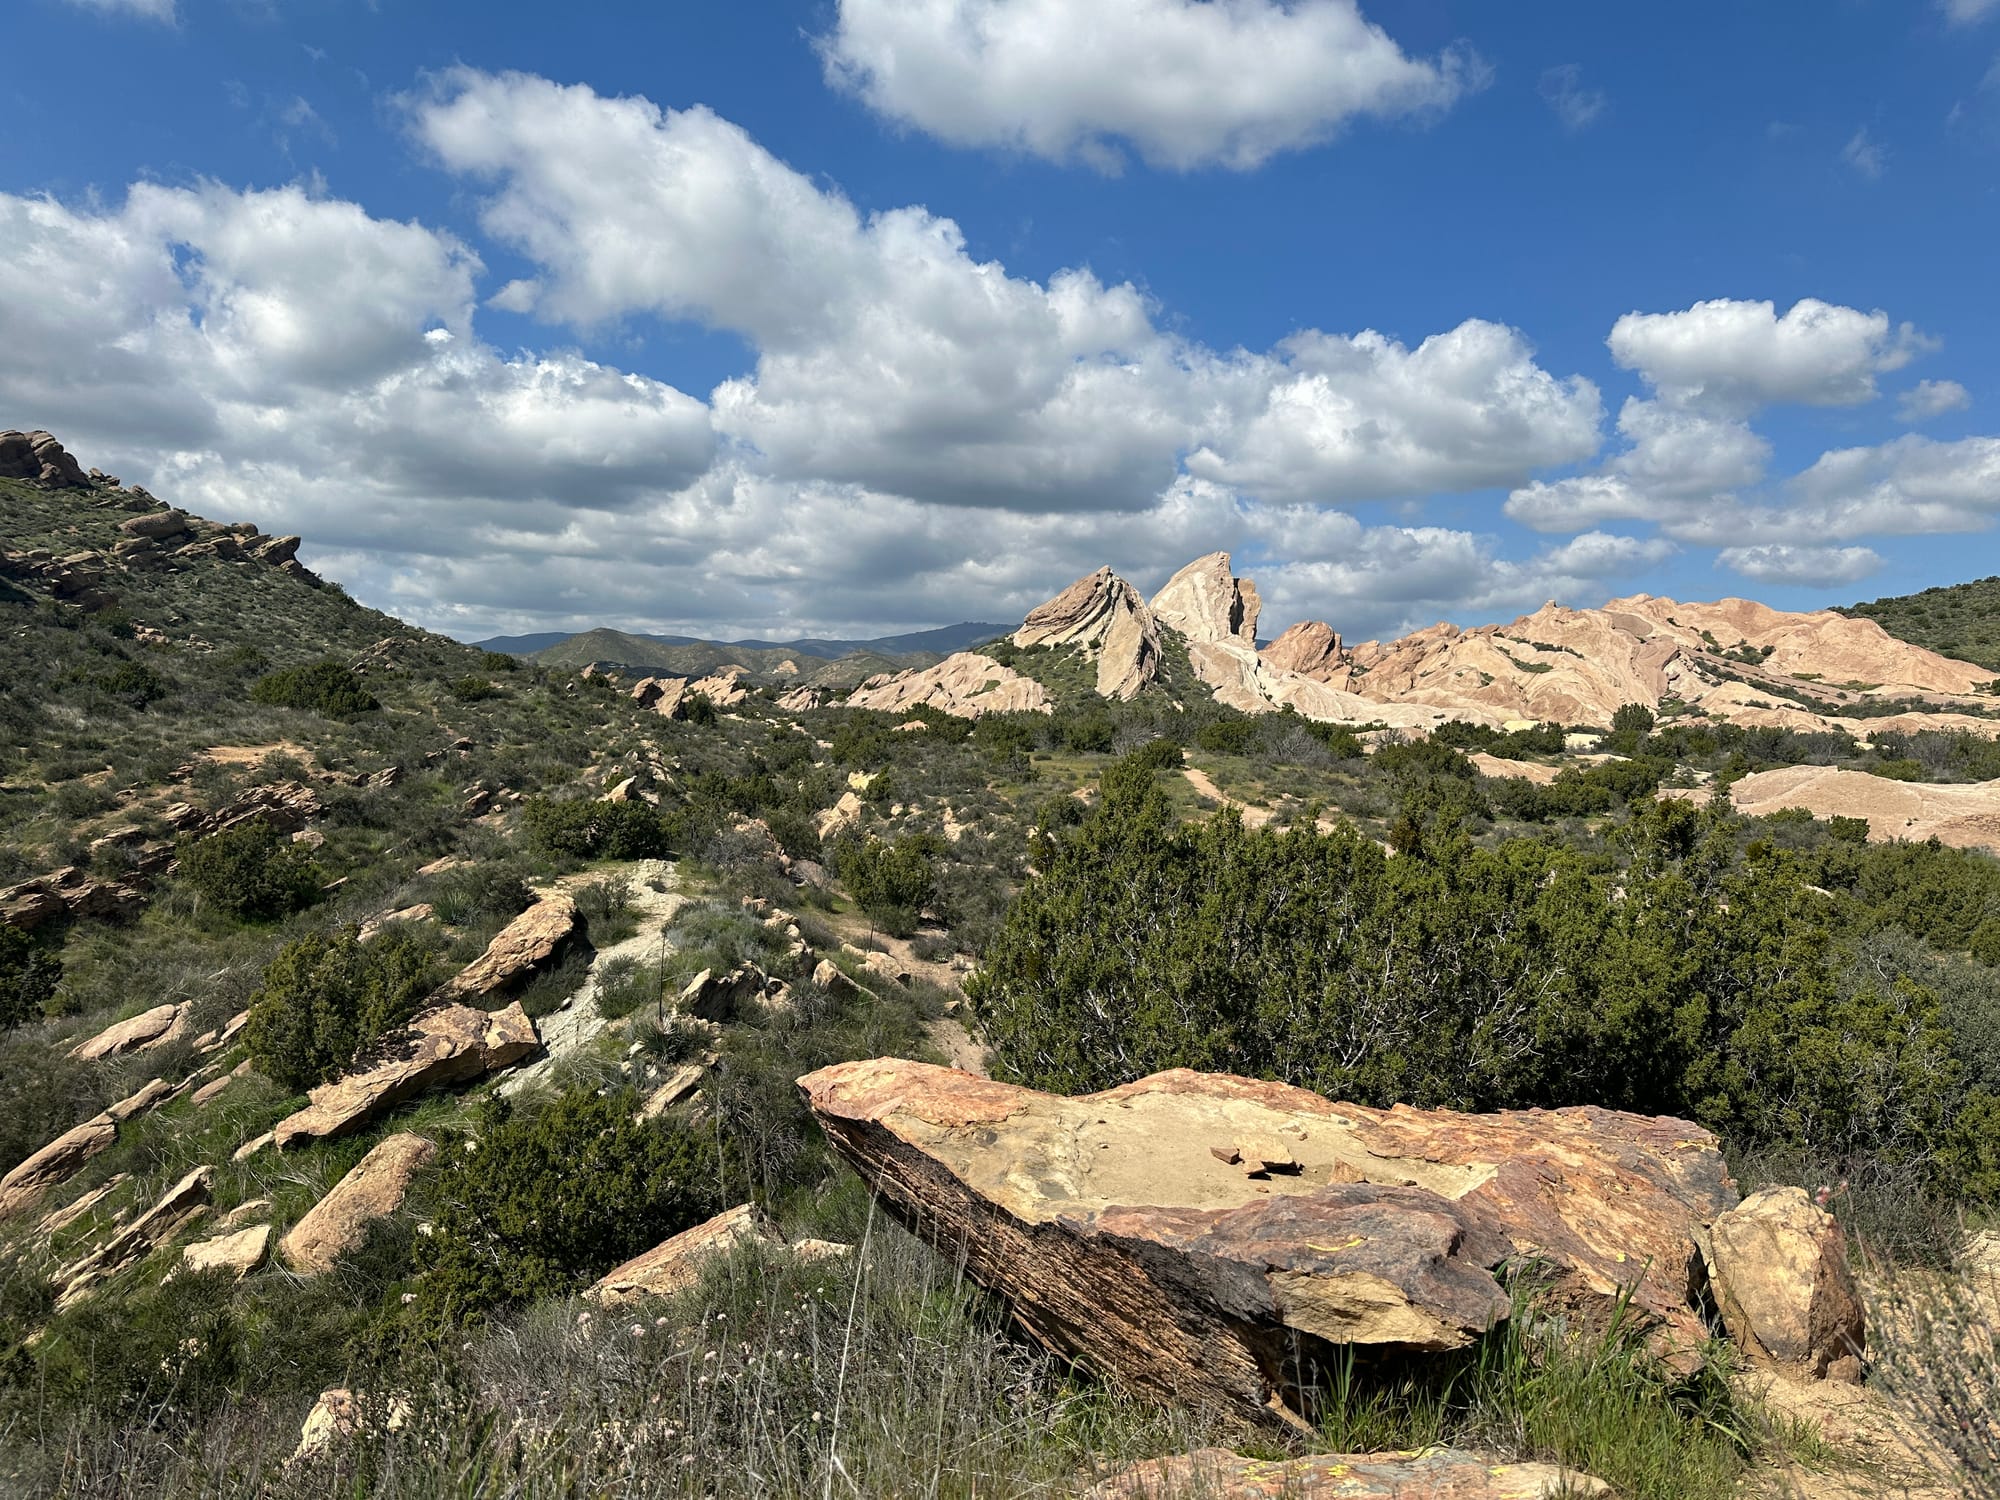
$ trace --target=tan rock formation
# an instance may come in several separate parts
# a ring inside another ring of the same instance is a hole
[[[322,1392],[302,1424],[299,1444],[287,1462],[291,1465],[315,1458],[327,1452],[339,1442],[357,1435],[372,1421],[380,1423],[383,1431],[396,1432],[406,1427],[414,1414],[414,1408],[407,1396],[395,1395],[374,1403],[347,1388],[334,1388]]]
[[[519,989],[536,974],[558,963],[582,936],[583,921],[571,896],[559,891],[545,896],[512,920],[491,941],[482,956],[441,987],[432,998],[433,1003],[451,1003],[489,999]]]
[[[1338,687],[1345,687],[1349,676],[1340,636],[1322,621],[1300,621],[1291,626],[1259,653],[1264,663],[1272,671],[1293,674]]]
[[[1094,656],[1097,663],[1096,690],[1100,696],[1127,700],[1158,675],[1160,646],[1157,620],[1135,589],[1108,568],[1100,568],[1030,612],[1012,638],[1019,647],[1061,646],[1082,649]]]
[[[38,1232],[46,1237],[77,1221],[90,1212],[129,1178],[129,1173],[117,1173],[96,1187],[85,1192],[71,1203],[44,1216],[37,1225]]]
[[[401,1204],[416,1173],[436,1156],[436,1144],[421,1136],[407,1133],[389,1136],[368,1153],[339,1183],[284,1236],[279,1249],[288,1266],[303,1276],[318,1275],[331,1269],[340,1256],[362,1246],[370,1225],[394,1212]]]
[[[832,1066],[799,1080],[827,1137],[902,1220],[958,1256],[980,1283],[1007,1296],[1020,1323],[1041,1342],[1150,1397],[1272,1418],[1301,1400],[1300,1365],[1349,1343],[1438,1351],[1467,1345],[1510,1311],[1496,1268],[1530,1253],[1549,1270],[1553,1295],[1581,1326],[1607,1326],[1621,1300],[1663,1356],[1688,1367],[1708,1332],[1689,1292],[1700,1271],[1699,1233],[1736,1198],[1712,1135],[1690,1124],[1591,1108],[1476,1115],[1351,1106],[1279,1084],[1178,1070],[1077,1099],[1044,1095],[927,1064],[880,1059]]]
[[[378,1042],[352,1073],[311,1090],[309,1105],[276,1124],[271,1140],[280,1150],[297,1142],[332,1138],[348,1133],[402,1101],[435,1088],[466,1082],[531,1055],[539,1044],[535,1027],[516,1002],[500,1012],[490,1014],[458,1003],[432,1008]]]
[[[84,474],[76,459],[48,432],[40,430],[26,432],[11,430],[0,431],[0,477],[34,480],[52,488],[87,488],[91,482]]]
[[[749,693],[739,680],[748,674],[748,668],[733,665],[723,667],[717,672],[690,682],[685,686],[688,696],[699,694],[704,697],[716,708],[732,707],[741,702]]]
[[[832,808],[823,810],[815,815],[815,824],[819,837],[823,840],[829,840],[846,829],[858,825],[863,814],[863,804],[859,795],[851,790],[843,793]]]
[[[1181,632],[1192,643],[1232,643],[1255,652],[1256,628],[1261,605],[1254,583],[1232,575],[1229,553],[1216,551],[1183,566],[1153,597],[1149,606],[1159,622]]]
[[[1144,1461],[1085,1491],[1084,1500],[1286,1500],[1506,1500],[1573,1500],[1610,1493],[1602,1481],[1553,1465],[1538,1463],[1509,1463],[1453,1449],[1430,1449],[1422,1452],[1315,1456],[1285,1460],[1259,1460],[1215,1447],[1184,1455]]]
[[[662,1118],[670,1109],[692,1097],[708,1070],[701,1063],[686,1063],[672,1070],[663,1082],[648,1095],[637,1114],[638,1120],[647,1121]]]
[[[108,1113],[101,1113],[71,1129],[18,1164],[0,1178],[0,1221],[32,1205],[47,1191],[67,1181],[91,1159],[116,1143],[117,1124]]]
[[[116,1023],[71,1049],[70,1056],[84,1061],[94,1061],[149,1050],[175,1039],[184,1032],[188,1003],[167,1003]]]
[[[818,689],[807,686],[800,686],[790,690],[776,700],[776,706],[788,713],[802,713],[818,709],[824,701],[824,694]],[[871,678],[870,683],[878,680]]]
[[[1747,815],[1761,816],[1788,808],[1802,808],[1821,818],[1840,816],[1867,819],[1870,841],[1938,839],[1942,843],[1961,848],[1982,848],[2000,855],[2000,780],[1967,784],[1928,784],[1896,782],[1861,771],[1804,765],[1777,768],[1743,777],[1729,788],[1732,805]]]
[[[176,1087],[156,1077],[131,1095],[108,1106],[104,1112],[117,1124],[122,1124],[139,1115],[147,1113],[175,1094]]]
[[[91,1293],[99,1284],[172,1240],[183,1229],[206,1211],[210,1200],[215,1168],[201,1165],[179,1180],[143,1215],[78,1260],[57,1270],[51,1282],[57,1288],[56,1309],[65,1310]]]
[[[989,712],[1053,712],[1053,702],[1041,684],[976,652],[961,652],[925,669],[871,676],[848,698],[850,706],[895,713],[923,704],[961,717],[974,718]]]
[[[1772,1187],[1758,1191],[1718,1217],[1709,1228],[1709,1263],[1717,1303],[1731,1336],[1756,1362],[1810,1377],[1859,1381],[1865,1337],[1863,1310],[1848,1263],[1845,1238],[1837,1223],[1799,1187]]]
[[[748,1243],[782,1244],[782,1240],[754,1204],[743,1204],[669,1239],[611,1271],[582,1295],[606,1307],[650,1296],[669,1296],[697,1284],[705,1266]]]
[[[183,1249],[183,1265],[188,1271],[198,1273],[213,1270],[226,1270],[239,1281],[263,1263],[272,1228],[266,1222],[190,1244]]]

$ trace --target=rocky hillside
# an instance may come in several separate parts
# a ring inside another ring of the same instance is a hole
[[[1973,581],[1857,604],[1839,611],[1846,615],[1873,620],[1894,637],[1953,658],[1971,662],[2000,673],[2000,575]]]
[[[1091,664],[1097,696],[1124,701],[1158,680],[1165,639],[1174,640],[1217,702],[1249,715],[1290,708],[1315,721],[1425,730],[1451,719],[1504,729],[1550,722],[1577,728],[1604,728],[1621,705],[1639,703],[1660,716],[1807,731],[1867,723],[1876,730],[2000,732],[2000,706],[1989,669],[1898,640],[1875,622],[1828,611],[1792,615],[1741,598],[1694,604],[1641,594],[1580,611],[1549,604],[1510,623],[1466,629],[1444,623],[1391,642],[1346,643],[1328,623],[1303,621],[1260,649],[1256,642],[1260,602],[1254,583],[1232,575],[1228,554],[1213,553],[1187,565],[1149,600],[1107,568],[1080,580],[1027,615],[1000,664],[1032,675],[1030,652],[1078,653]],[[1022,701],[1009,676],[975,666],[972,652],[926,674],[903,673],[865,682],[851,702],[901,708],[921,701],[948,712],[973,714]],[[983,692],[965,690],[974,681],[994,683]]]

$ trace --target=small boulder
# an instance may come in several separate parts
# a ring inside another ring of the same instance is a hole
[[[1757,1364],[1818,1379],[1858,1381],[1865,1336],[1863,1309],[1849,1268],[1844,1237],[1833,1217],[1815,1205],[1802,1187],[1771,1187],[1760,1190],[1716,1218],[1709,1230],[1709,1263],[1716,1300],[1731,1337]]]
[[[183,513],[171,509],[134,516],[120,524],[120,530],[126,537],[154,541],[179,535],[188,531],[188,517]]]
[[[271,1225],[259,1224],[190,1244],[182,1252],[184,1268],[197,1273],[212,1270],[226,1270],[239,1281],[263,1262],[271,1232]]]
[[[1085,1491],[1085,1500],[1185,1500],[1196,1495],[1211,1500],[1412,1500],[1569,1500],[1610,1494],[1605,1483],[1552,1464],[1508,1463],[1454,1449],[1350,1455],[1325,1454],[1286,1460],[1257,1460],[1217,1447],[1186,1454],[1144,1461]]]
[[[708,1264],[747,1243],[782,1244],[780,1239],[760,1211],[752,1204],[743,1204],[675,1236],[614,1269],[585,1292],[583,1296],[606,1307],[649,1296],[668,1296],[695,1285]]]
[[[399,1208],[416,1173],[436,1155],[436,1144],[421,1136],[405,1132],[385,1139],[344,1176],[338,1184],[284,1236],[279,1249],[286,1263],[300,1275],[313,1276],[331,1269],[339,1257],[361,1246],[371,1224]]]
[[[148,1050],[176,1039],[183,1031],[189,1007],[187,1003],[168,1003],[116,1023],[71,1049],[70,1056],[78,1060],[93,1061]]]
[[[535,974],[558,963],[582,936],[583,921],[570,895],[558,892],[545,896],[515,918],[495,936],[481,957],[435,992],[435,1003],[475,1001],[506,994],[525,985]]]

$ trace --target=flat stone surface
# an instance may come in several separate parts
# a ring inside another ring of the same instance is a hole
[[[669,1239],[614,1269],[583,1294],[603,1306],[613,1306],[643,1297],[671,1295],[697,1284],[705,1266],[741,1245],[757,1241],[773,1244],[781,1242],[756,1206],[744,1203]]]
[[[399,1208],[416,1173],[436,1156],[436,1144],[421,1136],[405,1133],[389,1137],[376,1146],[285,1235],[279,1248],[286,1263],[301,1275],[317,1275],[332,1269],[339,1257],[363,1245],[370,1225]]]
[[[1352,1455],[1321,1455],[1278,1461],[1247,1458],[1224,1449],[1212,1448],[1142,1463],[1094,1486],[1084,1500],[1296,1500],[1550,1500],[1609,1494],[1608,1485],[1553,1464],[1504,1462],[1458,1450]]]

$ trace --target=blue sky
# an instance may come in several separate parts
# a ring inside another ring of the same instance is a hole
[[[2000,277],[2000,0],[1507,7],[1429,0],[832,0],[823,3],[530,6],[374,0],[17,0],[0,119],[0,425],[48,426],[83,457],[203,513],[306,535],[305,557],[369,602],[461,635],[594,624],[725,633],[856,632],[1014,615],[1100,562],[1149,587],[1196,553],[1228,547],[1270,601],[1265,633],[1313,616],[1354,638],[1642,591],[1812,607],[2000,572]]]

